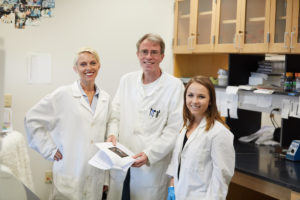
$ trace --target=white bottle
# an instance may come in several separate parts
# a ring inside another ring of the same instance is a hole
[[[218,74],[218,85],[221,86],[227,86],[228,84],[228,78],[227,71],[222,69],[221,68],[218,72],[219,76]]]

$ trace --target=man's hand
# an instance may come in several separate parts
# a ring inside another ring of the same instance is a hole
[[[60,149],[58,149],[54,156],[54,160],[57,161],[61,160],[63,157],[60,151],[58,150]]]
[[[116,137],[114,135],[110,135],[107,139],[106,142],[112,142],[115,147],[116,145]]]
[[[137,159],[133,164],[132,166],[135,167],[140,167],[147,163],[148,162],[148,158],[146,154],[144,152],[140,152],[142,153],[137,154],[134,156],[132,157],[135,159]]]
[[[109,186],[105,185],[103,187],[103,192],[107,192],[109,188]]]

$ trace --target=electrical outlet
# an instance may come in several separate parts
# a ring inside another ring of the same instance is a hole
[[[45,183],[48,184],[52,184],[53,177],[52,176],[52,171],[46,171],[45,174]]]
[[[12,106],[12,95],[10,94],[5,94],[4,101],[4,107],[9,108]]]

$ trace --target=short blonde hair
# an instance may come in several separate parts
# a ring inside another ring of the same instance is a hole
[[[80,48],[77,52],[74,59],[74,66],[78,65],[77,64],[79,55],[83,53],[89,53],[93,55],[94,55],[95,58],[98,63],[100,63],[100,59],[98,53],[97,54],[96,50],[93,49],[88,47],[82,47],[84,48]]]
[[[144,40],[148,40],[156,44],[159,44],[161,49],[160,48],[160,53],[163,54],[164,54],[165,50],[165,44],[163,40],[160,35],[152,33],[147,33],[149,34],[145,34],[142,38],[141,37],[138,41],[136,45],[137,49],[138,52],[141,44]]]

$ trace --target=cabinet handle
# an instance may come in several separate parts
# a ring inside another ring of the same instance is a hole
[[[189,50],[193,50],[193,40],[194,36],[189,36],[188,41],[188,48]]]
[[[285,32],[284,35],[284,48],[288,48],[287,44],[286,43],[286,37],[288,36],[288,32]]]
[[[237,39],[236,39],[238,35],[239,34],[235,34],[235,36],[233,40],[234,46],[234,48],[237,48]]]
[[[290,46],[291,49],[295,48],[293,46],[293,39],[295,32],[291,32]]]
[[[243,35],[239,34],[238,36],[239,40],[239,44],[238,48],[241,49],[241,36]]]
[[[268,32],[267,35],[267,43],[270,43],[270,32]]]
[[[192,36],[191,39],[191,50],[194,50],[194,44],[193,46],[194,42],[195,36]]]

